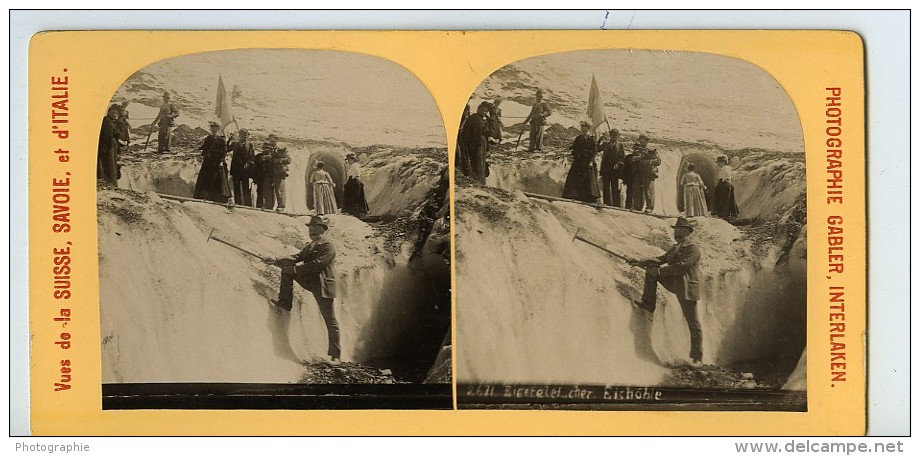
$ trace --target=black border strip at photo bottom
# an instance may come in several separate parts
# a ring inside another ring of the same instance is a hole
[[[758,388],[681,388],[669,387],[579,384],[531,384],[459,383],[457,389],[458,409],[560,409],[583,410],[640,410],[729,411],[788,411],[807,412],[807,396],[805,391]]]
[[[340,409],[365,410],[371,409],[442,410],[453,409],[451,384],[255,384],[233,383],[119,383],[121,384],[102,384],[102,410],[173,409],[266,409],[285,410]]]

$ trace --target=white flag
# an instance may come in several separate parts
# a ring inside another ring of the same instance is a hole
[[[224,86],[221,75],[219,77],[216,102],[215,114],[220,120],[222,130],[227,125],[234,122],[234,118],[231,111],[231,104],[229,96]]]
[[[592,130],[595,130],[600,124],[605,122],[606,118],[604,110],[604,106],[594,75],[592,74],[591,88],[589,93],[587,114],[591,121]]]

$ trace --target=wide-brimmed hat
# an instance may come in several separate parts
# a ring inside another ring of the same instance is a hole
[[[586,126],[590,128],[590,123],[586,121],[582,120],[584,121],[580,121],[580,126]]]
[[[328,224],[324,216],[312,216],[306,226],[310,227],[315,226],[321,227],[328,230]]]
[[[684,217],[679,217],[672,228],[687,228],[691,230],[693,232],[694,228],[690,221]]]

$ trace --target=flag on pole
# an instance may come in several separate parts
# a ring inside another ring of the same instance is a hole
[[[235,122],[234,118],[231,111],[231,104],[229,96],[225,88],[221,76],[219,76],[216,103],[215,114],[220,120],[221,130],[229,124]]]
[[[587,115],[590,119],[592,130],[596,130],[597,127],[606,120],[606,115],[604,109],[604,105],[594,76],[592,73],[592,78],[588,101]]]

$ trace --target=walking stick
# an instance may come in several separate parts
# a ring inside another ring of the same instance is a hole
[[[522,125],[522,129],[517,140],[517,142],[514,151],[517,151],[520,145],[521,139],[526,126],[525,124],[523,127]]]
[[[150,124],[150,129],[147,136],[144,147],[143,152],[144,153],[146,152],[149,142],[152,132],[154,131],[153,124]]]

